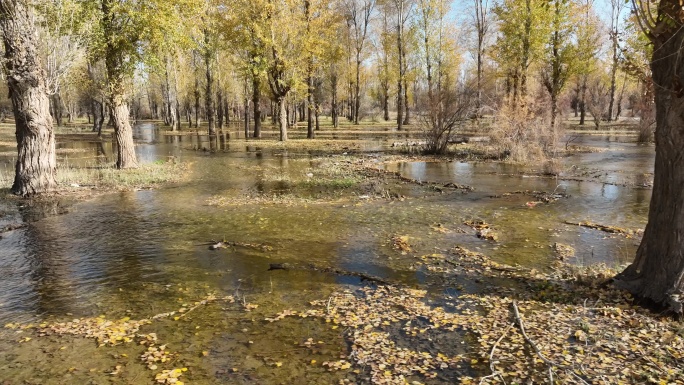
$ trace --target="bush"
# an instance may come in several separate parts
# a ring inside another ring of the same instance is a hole
[[[466,88],[456,90],[440,90],[428,101],[427,112],[420,117],[425,143],[424,152],[431,154],[444,154],[448,146],[457,130],[470,114],[474,113],[475,105],[474,91]]]
[[[555,156],[559,135],[559,129],[552,128],[549,123],[539,116],[532,113],[528,107],[514,107],[506,104],[499,110],[490,134],[492,143],[502,158],[506,157],[515,162],[523,163],[542,160]]]

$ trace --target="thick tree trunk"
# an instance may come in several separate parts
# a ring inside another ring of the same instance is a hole
[[[656,154],[653,190],[646,229],[634,262],[626,270],[616,277],[617,286],[627,289],[638,298],[662,306],[675,313],[682,314],[684,297],[684,192],[684,159],[681,155],[684,142],[684,87],[680,79],[684,79],[684,64],[677,53],[684,44],[684,31],[678,26],[666,27],[664,33],[654,39],[654,51],[651,63],[654,83],[658,85],[655,90],[656,116]],[[677,2],[672,0],[674,10],[681,9]]]
[[[56,187],[55,175],[56,169],[55,142],[52,122],[49,111],[50,105],[45,83],[45,75],[37,49],[36,34],[29,8],[24,1],[0,0],[0,25],[2,29],[5,52],[5,72],[16,125],[16,136],[18,152],[15,168],[15,178],[11,189],[12,193],[23,196],[27,196],[52,190]]]
[[[115,133],[117,148],[117,160],[116,165],[118,169],[138,168],[138,163],[136,157],[132,132],[132,128],[129,121],[129,106],[124,102],[112,103],[112,113],[114,120]]]
[[[279,124],[280,136],[279,141],[287,141],[288,138],[287,133],[288,126],[287,109],[287,101],[285,96],[282,96],[277,99],[277,103],[279,108]]]

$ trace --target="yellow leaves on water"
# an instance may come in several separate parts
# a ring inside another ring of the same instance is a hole
[[[260,305],[256,304],[249,303],[245,303],[244,302],[243,307],[246,312],[251,312],[249,311],[256,309]]]
[[[37,328],[38,336],[44,336],[56,334],[61,335],[66,334],[96,339],[100,347],[106,345],[111,346],[131,342],[135,337],[141,326],[152,323],[149,319],[135,320],[131,320],[127,317],[117,320],[110,320],[101,317],[89,318],[75,319],[69,322],[57,323]]]
[[[415,330],[411,323],[426,320],[427,324],[420,327],[423,332],[437,329],[454,330],[456,324],[462,323],[459,316],[447,313],[441,308],[434,308],[425,304],[422,298],[426,296],[426,290],[381,286],[376,289],[364,288],[355,293],[348,291],[334,293],[329,299],[311,302],[314,308],[300,313],[288,311],[287,314],[302,314],[323,319],[334,330],[340,327],[345,329],[352,344],[351,360],[327,361],[320,364],[330,371],[347,370],[355,364],[361,367],[370,368],[371,382],[377,384],[405,384],[409,377],[418,374],[427,378],[437,377],[437,371],[454,367],[464,359],[460,356],[450,357],[440,352],[417,351],[397,346],[387,329],[397,325],[409,336]],[[313,338],[306,341],[313,344]]]
[[[338,361],[330,361],[332,362],[327,361],[322,363],[322,366],[327,367],[329,371],[345,370],[350,368],[351,367],[351,363],[345,360],[340,360]]]
[[[183,382],[178,379],[183,373],[187,371],[187,368],[175,368],[177,369],[165,370],[155,376],[156,383],[163,384],[168,384],[183,385]]]
[[[393,237],[392,238],[393,249],[400,251],[402,255],[404,255],[412,251],[411,245],[410,245],[409,241],[409,237],[405,235],[401,236],[398,235]]]

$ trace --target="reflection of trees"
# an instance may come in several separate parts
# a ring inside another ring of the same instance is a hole
[[[70,269],[71,265],[66,248],[69,238],[66,233],[68,229],[60,224],[60,216],[51,217],[47,220],[42,218],[49,215],[58,215],[61,209],[59,202],[36,202],[29,208],[21,212],[22,220],[30,225],[23,232],[25,239],[22,245],[25,249],[21,251],[29,267],[27,281],[36,301],[29,301],[23,297],[24,304],[37,314],[42,314],[60,312],[68,312],[72,310],[73,303],[67,299],[65,295],[72,292],[73,283]]]
[[[139,290],[139,283],[144,281],[162,261],[144,261],[152,257],[160,258],[163,254],[159,249],[160,241],[147,239],[151,227],[149,220],[142,224],[147,212],[154,209],[154,200],[151,192],[121,194],[108,201],[64,215],[58,215],[61,209],[60,202],[41,202],[22,213],[23,221],[31,223],[24,232],[22,247],[18,252],[25,256],[28,269],[26,273],[32,301],[23,300],[30,304],[29,310],[38,314],[64,314],[68,312],[77,313],[79,309],[87,309],[96,302],[102,302],[101,298],[106,298],[108,303],[113,297],[123,296],[121,303],[130,303],[130,290],[118,291],[132,285],[131,290]],[[137,202],[141,195],[145,198],[144,206]]]

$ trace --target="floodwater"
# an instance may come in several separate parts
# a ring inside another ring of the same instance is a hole
[[[357,278],[312,271],[267,270],[272,263],[310,264],[377,276],[396,283],[431,289],[433,301],[440,302],[443,293],[456,293],[463,288],[435,279],[415,263],[417,256],[442,252],[456,245],[483,252],[499,262],[543,268],[556,258],[551,246],[557,242],[575,247],[578,264],[604,263],[613,266],[630,262],[639,240],[564,223],[586,221],[632,229],[643,229],[647,218],[654,147],[637,145],[622,137],[585,136],[580,143],[601,148],[605,151],[566,157],[560,177],[540,177],[541,166],[519,167],[499,163],[411,162],[388,164],[385,168],[416,180],[470,185],[476,190],[423,197],[408,187],[405,200],[378,201],[355,199],[343,202],[264,205],[250,204],[219,206],[207,204],[212,198],[273,191],[279,194],[288,188],[249,170],[256,165],[287,175],[304,173],[316,166],[311,153],[259,149],[257,142],[246,143],[236,135],[220,139],[217,153],[204,152],[207,137],[162,135],[153,124],[136,126],[137,152],[142,163],[175,157],[193,164],[190,181],[166,189],[109,194],[71,205],[60,202],[25,205],[20,202],[0,201],[0,227],[26,223],[26,227],[2,233],[0,240],[0,323],[49,323],[87,317],[140,319],[186,307],[210,293],[237,298],[237,303],[218,302],[194,310],[194,315],[177,321],[163,320],[145,327],[145,333],[153,332],[177,354],[169,368],[184,366],[189,369],[182,379],[191,384],[247,383],[251,384],[336,383],[341,379],[363,384],[363,375],[348,371],[330,372],[319,365],[350,354],[342,330],[335,330],[319,320],[291,318],[272,324],[263,320],[286,309],[305,310],[310,301],[324,299],[333,291],[361,286]],[[20,342],[25,335],[9,329],[0,333],[0,384],[124,383],[153,384],[154,375],[138,359],[143,349],[134,344],[97,348],[94,340],[52,336]],[[81,164],[112,161],[112,143],[68,142],[59,147],[84,149],[60,155],[60,161]],[[473,230],[462,224],[470,219],[488,222],[499,237],[497,242],[477,238]],[[374,137],[357,156],[372,157],[392,143],[387,137]],[[511,193],[529,190],[562,193],[568,195],[552,203],[537,203],[532,195]],[[391,236],[407,235],[415,252],[403,256],[392,248]],[[240,246],[209,251],[208,243],[221,240],[269,246],[273,249]],[[324,342],[316,351],[297,346],[309,338]],[[341,153],[332,157],[342,160],[352,157]],[[439,377],[429,383],[452,383]],[[244,304],[259,305],[247,313]],[[112,375],[118,365],[124,367],[120,374]],[[437,225],[453,231],[434,231]]]

